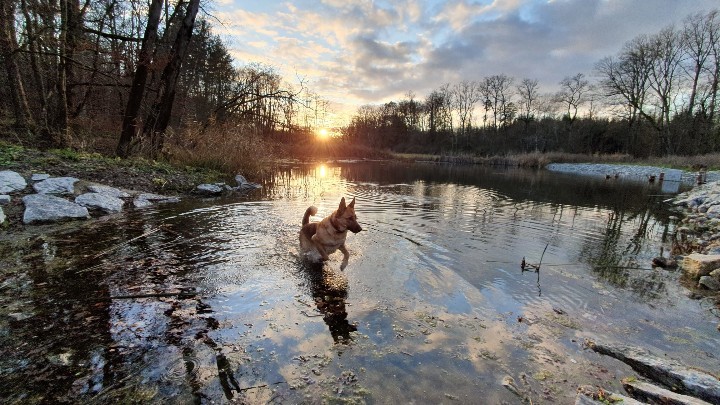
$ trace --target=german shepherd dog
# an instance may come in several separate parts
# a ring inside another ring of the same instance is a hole
[[[348,230],[354,233],[360,232],[363,228],[358,224],[354,208],[355,201],[354,197],[351,203],[347,205],[343,196],[337,210],[330,215],[324,218],[319,222],[309,223],[310,216],[317,214],[317,208],[313,206],[308,207],[302,219],[302,226],[299,237],[302,251],[307,255],[315,251],[319,254],[322,261],[329,261],[329,255],[339,249],[345,255],[340,269],[346,268],[349,257],[349,253],[345,245],[345,242]]]

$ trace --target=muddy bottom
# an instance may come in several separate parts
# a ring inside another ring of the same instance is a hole
[[[263,180],[264,189],[244,198],[197,199],[82,223],[34,227],[0,239],[0,396],[10,403],[274,403],[573,403],[577,385],[590,384],[621,392],[620,379],[636,374],[624,364],[584,349],[585,338],[636,345],[707,370],[719,370],[717,310],[709,300],[691,300],[675,272],[650,268],[650,259],[668,248],[674,225],[662,190],[653,185],[600,180],[551,173],[467,167],[373,163],[341,164],[286,168]],[[339,251],[324,266],[304,261],[297,247],[301,216],[310,204],[320,208],[315,221],[333,212],[342,197],[357,199],[356,209],[363,232],[348,235],[349,265],[342,271]],[[521,260],[540,266],[540,272],[520,270]],[[509,376],[517,388],[510,390],[501,384]]]

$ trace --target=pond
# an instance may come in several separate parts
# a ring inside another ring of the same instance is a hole
[[[628,366],[585,349],[585,338],[639,346],[707,370],[718,370],[717,309],[706,300],[690,299],[677,271],[650,268],[651,258],[668,253],[676,220],[661,185],[539,171],[488,167],[380,162],[338,162],[287,166],[260,180],[264,188],[242,197],[194,199],[80,223],[30,228],[23,238],[1,242],[0,305],[0,396],[7,403],[226,403],[230,402],[269,403],[573,403],[578,384],[595,384],[620,392],[619,379],[635,374]],[[318,207],[316,222],[336,209],[341,198],[353,199],[363,232],[348,235],[349,265],[341,271],[342,254],[336,251],[324,265],[309,263],[299,253],[298,234],[303,213],[310,204]],[[516,393],[500,384],[508,376],[515,379]],[[521,261],[540,266],[540,272],[521,270]]]

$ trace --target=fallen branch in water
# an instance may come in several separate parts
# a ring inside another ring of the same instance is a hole
[[[263,384],[240,389],[239,388],[238,392],[242,392],[247,391],[252,389],[268,387],[270,385],[275,385],[287,383],[286,381],[280,381],[270,384]]]

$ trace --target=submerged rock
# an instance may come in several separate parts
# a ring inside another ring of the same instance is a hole
[[[94,192],[89,192],[76,197],[75,203],[91,209],[98,209],[108,213],[116,213],[121,211],[124,204],[124,201],[119,198]]]
[[[33,184],[33,187],[38,194],[74,194],[74,184],[80,180],[73,177],[57,177],[55,178],[50,178]]]
[[[20,191],[26,188],[27,184],[26,180],[18,173],[13,171],[6,170],[4,171],[0,171],[0,193],[4,194],[13,192]]]
[[[54,222],[63,220],[78,219],[86,219],[90,217],[87,208],[86,208],[62,198],[44,194],[31,194],[22,198],[25,205],[23,220],[25,224],[48,222]]]
[[[178,202],[181,200],[177,197],[160,195],[156,194],[148,193],[142,193],[137,195],[133,203],[136,208],[142,208],[150,206],[156,203],[171,203]]]

